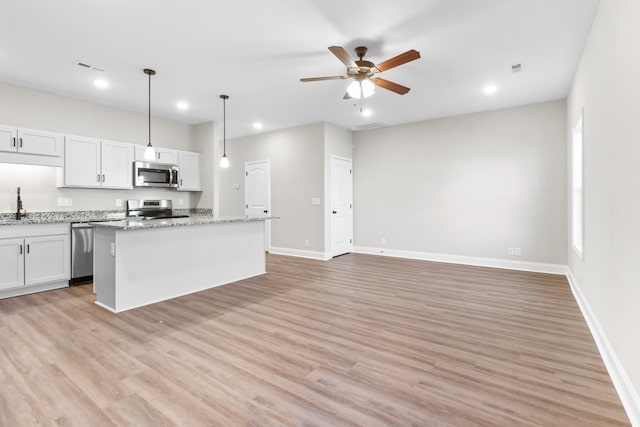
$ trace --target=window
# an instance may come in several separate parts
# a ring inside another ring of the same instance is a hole
[[[572,192],[571,215],[572,222],[571,231],[572,247],[577,254],[582,258],[583,254],[583,128],[583,111],[581,110],[577,120],[572,130],[571,153],[572,168],[571,181]]]

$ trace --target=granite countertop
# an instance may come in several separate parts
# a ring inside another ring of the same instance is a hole
[[[279,217],[248,217],[244,216],[238,217],[224,217],[202,216],[197,215],[186,218],[175,218],[144,220],[136,220],[126,219],[118,221],[100,222],[93,223],[95,226],[105,228],[119,230],[133,230],[157,228],[211,224],[239,222],[263,221],[269,219],[276,219]]]
[[[0,226],[35,224],[70,223],[89,222],[122,221],[125,217],[125,211],[121,210],[104,210],[102,211],[68,211],[46,212],[28,212],[26,216],[19,220],[15,220],[15,213],[0,213]],[[193,215],[194,217],[205,216],[211,216],[211,209],[174,209],[174,214],[185,215]]]

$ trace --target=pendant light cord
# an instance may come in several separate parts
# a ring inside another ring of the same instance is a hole
[[[226,100],[230,97],[227,95],[220,95],[220,97],[223,101],[223,157],[226,157]]]
[[[152,147],[151,142],[151,76],[156,74],[157,73],[153,70],[144,68],[143,72],[148,75],[148,138],[149,138],[147,147]]]
[[[148,145],[151,145],[151,75],[149,72],[148,79],[148,139]]]

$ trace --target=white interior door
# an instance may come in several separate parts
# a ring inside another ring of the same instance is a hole
[[[270,160],[261,160],[257,161],[250,161],[245,163],[245,215],[252,217],[263,217],[270,216],[271,212],[270,185]],[[271,246],[271,233],[270,220],[265,220],[265,250],[268,251]]]
[[[331,255],[336,256],[351,252],[353,248],[352,234],[353,226],[352,165],[352,160],[349,159],[332,156],[331,163]]]

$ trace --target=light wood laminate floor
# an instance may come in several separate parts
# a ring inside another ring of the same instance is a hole
[[[270,255],[266,275],[116,315],[94,305],[90,284],[0,301],[0,426],[62,425],[67,426],[354,426],[623,426],[629,423],[564,276],[559,276],[351,254],[326,262]]]

